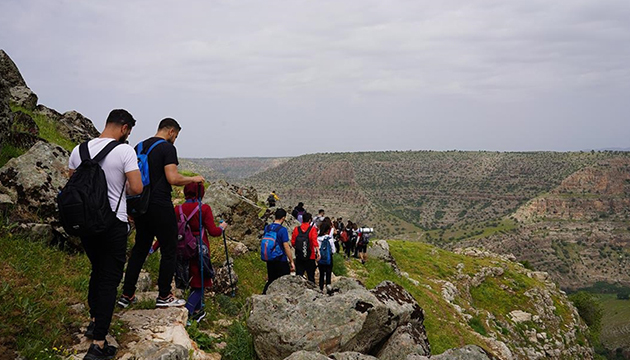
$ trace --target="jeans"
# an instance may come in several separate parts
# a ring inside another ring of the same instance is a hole
[[[306,271],[308,280],[315,283],[315,273],[316,265],[314,259],[295,259],[296,275],[299,276],[303,276]]]
[[[176,251],[178,231],[177,226],[177,222],[173,206],[159,206],[151,204],[147,212],[143,215],[135,219],[136,229],[136,236],[135,243],[130,256],[125,275],[123,290],[123,294],[130,297],[135,294],[138,278],[152,244],[154,237],[159,241],[161,256],[158,281],[159,296],[163,298],[168,296],[171,291],[171,284],[174,276],[176,265]]]
[[[268,288],[271,283],[277,279],[285,275],[290,275],[290,266],[288,262],[284,261],[267,261],[267,268],[268,280],[264,287],[262,294],[266,294]]]
[[[122,278],[126,254],[128,224],[117,219],[114,224],[104,233],[94,237],[80,239],[92,266],[88,294],[88,302],[91,317],[95,319],[94,340],[104,340],[108,332],[116,300],[118,286]]]
[[[319,270],[319,286],[322,291],[324,287],[324,283],[329,286],[331,283],[331,277],[333,265],[332,264],[326,265],[318,264]]]

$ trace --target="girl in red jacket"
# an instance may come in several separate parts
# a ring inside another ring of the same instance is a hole
[[[198,322],[205,317],[205,312],[201,308],[202,293],[201,288],[202,287],[199,260],[195,258],[190,260],[189,265],[190,283],[191,291],[187,301],[186,307],[191,318]],[[194,209],[199,207],[199,199],[203,198],[205,191],[204,187],[195,183],[190,183],[184,187],[184,195],[187,201],[183,204],[175,207],[176,215],[179,219],[180,211],[187,217],[192,213]],[[210,206],[202,203],[201,214],[203,229],[203,242],[207,248],[209,245],[208,235],[215,237],[219,237],[228,225],[224,222],[217,227],[215,224],[213,215]],[[195,214],[189,221],[190,228],[195,236],[199,236],[199,214]],[[204,278],[203,288],[212,287],[212,280],[209,278]]]

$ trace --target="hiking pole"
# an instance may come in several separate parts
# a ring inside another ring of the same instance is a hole
[[[231,297],[234,297],[235,295],[234,285],[233,284],[231,274],[230,262],[228,250],[226,236],[225,231],[224,229],[222,233],[223,237],[224,245],[225,248],[226,260],[228,275],[230,284],[231,292]]]
[[[200,273],[201,283],[201,307],[200,311],[203,311],[205,306],[204,301],[204,291],[205,291],[203,262],[203,235],[202,230],[203,232],[202,219],[202,203],[201,192],[202,194],[201,188],[202,184],[198,183],[197,189],[197,193],[199,210],[199,244],[198,242],[199,256]]]

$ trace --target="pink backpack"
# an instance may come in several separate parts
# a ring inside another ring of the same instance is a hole
[[[178,257],[184,260],[189,260],[197,255],[197,248],[198,238],[193,233],[189,224],[190,219],[199,212],[199,206],[195,207],[194,209],[188,217],[185,216],[181,204],[178,207],[179,212],[178,225],[178,232],[177,253]]]

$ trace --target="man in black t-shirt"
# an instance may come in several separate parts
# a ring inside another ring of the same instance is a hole
[[[176,266],[177,222],[171,197],[172,185],[182,186],[195,182],[204,184],[204,178],[200,176],[189,177],[181,175],[177,170],[178,161],[176,149],[174,143],[181,129],[180,125],[173,119],[165,118],[160,122],[157,134],[143,142],[143,148],[147,149],[156,142],[162,139],[166,141],[159,144],[150,152],[148,159],[151,189],[148,211],[135,219],[136,229],[136,240],[126,270],[122,296],[117,303],[121,306],[126,307],[136,301],[135,292],[139,274],[151,247],[154,237],[156,237],[160,245],[161,256],[158,281],[159,295],[156,301],[156,307],[184,306],[187,301],[175,298],[171,292],[171,286]]]

